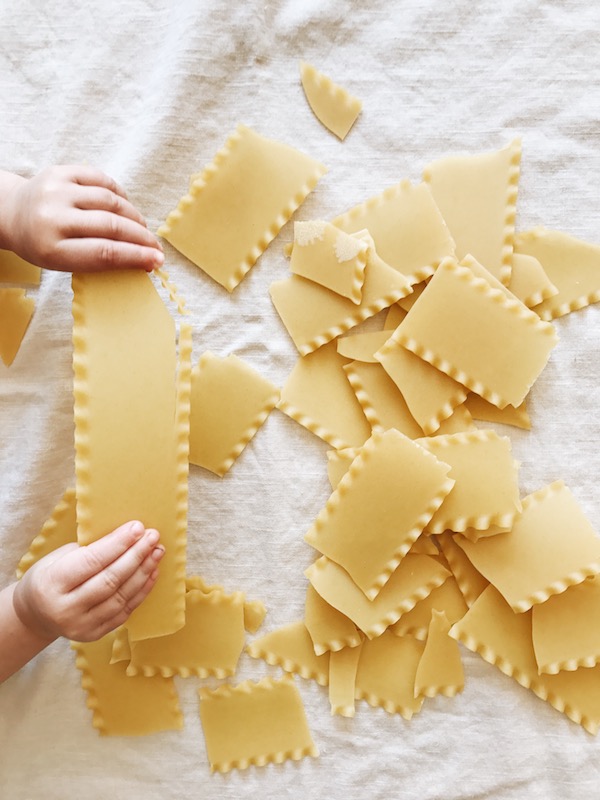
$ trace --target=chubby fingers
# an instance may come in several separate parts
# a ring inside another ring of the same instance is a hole
[[[103,238],[74,238],[62,240],[57,246],[55,260],[56,264],[55,268],[69,271],[90,272],[109,270],[134,269],[142,269],[149,272],[161,266],[164,262],[164,257],[160,249],[124,241],[120,241]]]
[[[73,182],[84,186],[103,187],[127,200],[126,193],[115,180],[100,170],[94,167],[85,165],[73,165],[65,168],[68,172],[68,176]]]

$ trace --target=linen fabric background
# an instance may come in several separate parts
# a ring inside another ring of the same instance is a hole
[[[78,3],[61,0],[0,0],[0,168],[31,176],[49,164],[87,162],[115,176],[155,230],[187,188],[189,177],[209,162],[238,122],[306,151],[331,169],[296,215],[296,219],[329,218],[406,177],[418,182],[424,164],[445,154],[490,151],[521,135],[523,151],[517,222],[520,231],[540,224],[598,242],[600,162],[600,12],[595,4],[574,1],[441,2],[273,0],[244,2],[137,0]],[[320,758],[211,777],[198,714],[197,686],[216,682],[178,679],[186,729],[137,739],[100,738],[93,728],[69,643],[60,640],[0,687],[0,797],[7,800],[98,798],[311,798],[452,800],[592,797],[598,795],[600,741],[464,648],[466,687],[460,697],[429,700],[410,723],[360,702],[354,720],[331,717],[325,688],[297,679]],[[315,555],[302,538],[329,495],[325,443],[276,410],[224,480],[192,466],[190,476],[188,571],[265,601],[268,611],[262,633],[302,617],[306,584],[303,572]],[[18,356],[10,370],[0,364],[0,586],[13,581],[15,565],[74,476],[70,275],[44,272],[40,288],[30,290],[37,308]],[[532,432],[500,429],[511,437],[524,495],[563,477],[598,531],[600,527],[598,420],[600,307],[594,306],[556,322],[560,342],[531,396]],[[270,283],[289,274],[282,246],[294,235],[290,222],[231,296],[166,244],[167,266],[193,314],[195,362],[206,348],[219,355],[237,354],[278,385],[284,382],[298,356],[267,295]],[[320,126],[308,107],[299,82],[299,60],[308,60],[364,101],[363,113],[344,143]],[[279,670],[243,655],[235,681],[279,674]]]

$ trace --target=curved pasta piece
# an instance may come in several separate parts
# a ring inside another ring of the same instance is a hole
[[[21,558],[17,567],[16,574],[18,580],[35,563],[49,553],[66,544],[77,542],[76,496],[74,488],[68,488],[54,509],[50,517],[44,524],[40,532],[32,541],[28,550]]]
[[[450,532],[446,532],[436,537],[443,555],[458,585],[468,607],[472,606],[476,600],[489,584],[488,580],[475,568],[464,551],[457,543]]]
[[[234,354],[222,359],[207,351],[202,356],[192,372],[190,422],[190,462],[207,469],[222,477],[226,474],[262,425],[280,399],[279,389]]]
[[[314,649],[316,655],[321,655],[327,652],[335,652],[348,648],[356,648],[363,640],[355,625],[351,620],[324,600],[310,583],[307,588],[304,623],[312,640]]]
[[[502,410],[498,408],[477,394],[469,393],[465,403],[466,408],[474,419],[509,425],[526,430],[531,430],[531,421],[527,409],[527,401],[525,400],[517,407],[510,405],[505,406]]]
[[[410,635],[422,641],[426,641],[433,610],[443,611],[448,620],[452,624],[462,618],[467,611],[468,607],[454,577],[450,576],[440,586],[435,588],[428,596],[417,603],[413,609],[404,614],[400,618],[390,629],[397,635]]]
[[[7,367],[11,366],[18,352],[33,315],[35,303],[32,298],[27,297],[24,289],[16,288],[0,288],[0,358]]]
[[[559,291],[555,285],[551,282],[538,259],[532,256],[523,253],[513,252],[511,279],[508,287],[512,293],[526,305],[531,308],[556,295]],[[518,235],[515,240],[515,248],[517,245]]]
[[[313,679],[320,685],[324,686],[328,685],[329,675],[329,651],[317,655],[313,646],[313,642],[303,621],[299,621],[278,629],[255,640],[246,647],[246,651],[251,657],[264,659],[268,664],[281,666],[286,672],[295,673],[306,679]]]
[[[487,269],[506,286],[510,281],[518,184],[520,171],[521,143],[518,138],[501,150],[469,156],[449,156],[433,162],[425,167],[423,175],[456,243],[456,254],[459,259],[471,252]]]
[[[600,301],[600,245],[586,242],[561,232],[549,230],[540,227],[519,234],[515,240],[515,248],[518,253],[530,255],[538,259],[552,284],[558,289],[557,293],[535,306],[535,310],[543,320],[551,320]]]
[[[310,64],[301,61],[300,67],[301,81],[308,102],[315,115],[323,125],[340,139],[344,140],[362,110],[362,101],[348,93],[345,89],[317,70]]]
[[[240,124],[208,167],[196,177],[189,190],[158,230],[158,234],[166,239],[184,255],[230,292],[239,284],[281,228],[298,208],[326,171],[323,165],[292,147],[264,137]],[[260,185],[265,188],[257,194],[256,185]]]
[[[342,566],[369,600],[374,600],[451,489],[454,483],[448,476],[449,466],[394,429],[381,433],[376,432],[363,447],[305,536],[305,540],[319,551]],[[397,478],[402,474],[411,475],[411,481],[404,483]]]
[[[298,760],[307,756],[318,757],[318,751],[311,737],[300,695],[292,678],[286,676],[278,681],[268,677],[257,683],[249,681],[233,686],[225,684],[214,690],[203,688],[199,689],[200,701],[200,715],[211,771],[227,772],[233,769],[247,769],[250,765],[263,766],[268,763],[281,763],[287,759]]]

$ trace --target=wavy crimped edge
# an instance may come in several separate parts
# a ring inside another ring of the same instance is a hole
[[[537,312],[541,320],[549,322],[554,319],[564,316],[570,313],[581,309],[600,301],[600,289],[592,292],[587,295],[583,295],[568,302],[563,303],[551,309],[545,309]],[[531,310],[535,311],[535,307]]]
[[[509,529],[522,511],[522,504],[517,494],[515,510],[510,512],[456,517],[450,520],[441,521],[436,524],[428,524],[427,531],[432,534],[440,534],[447,530],[458,533],[463,533],[467,528],[485,532],[493,526]],[[439,435],[433,440],[431,452],[443,461],[443,453],[437,452],[437,446],[442,450],[458,442],[462,444],[468,444],[476,442],[487,442],[497,439],[506,439],[509,443],[509,448],[511,450],[509,437],[501,437],[492,429],[458,432],[460,433]],[[513,468],[515,472],[515,486],[517,486],[517,472],[519,463],[513,459]],[[429,449],[428,442],[421,445]]]
[[[329,444],[337,450],[344,449],[350,447],[351,445],[314,420],[291,403],[289,401],[280,399],[276,406],[280,410],[296,422]]]
[[[525,306],[521,301],[507,297],[504,292],[491,286],[485,279],[477,277],[467,268],[460,266],[453,258],[446,258],[440,265],[439,269],[449,269],[455,273],[458,279],[465,281],[482,294],[493,300],[497,304],[504,307],[508,312],[521,319],[545,335],[553,337],[554,345],[558,342],[558,337],[554,328],[550,323],[542,320],[539,315]],[[452,364],[447,360],[436,355],[433,351],[417,342],[413,337],[407,335],[400,326],[397,330],[397,342],[411,352],[499,408],[514,404],[514,399],[507,398],[489,389],[483,384]]]
[[[227,473],[234,463],[262,426],[274,408],[277,407],[280,400],[280,390],[273,386],[273,392],[265,401],[263,406],[257,413],[250,424],[241,435],[238,441],[232,448],[228,456],[221,462],[217,468],[217,473],[221,478]]]
[[[319,121],[329,130],[336,135],[339,139],[344,140],[356,121],[362,109],[362,101],[358,98],[350,93],[343,87],[336,83],[326,75],[316,69],[312,64],[305,62],[301,62],[300,67],[301,81],[307,101],[311,109]],[[342,136],[330,128],[321,118],[314,107],[309,96],[309,93],[305,85],[305,78],[311,79],[315,88],[324,88],[329,96],[336,102],[342,101],[344,107],[354,114],[354,118]]]
[[[444,533],[437,538],[443,555],[446,560],[464,598],[466,603],[470,607],[480,595],[476,594],[470,581],[464,570],[460,566],[454,555],[454,547],[459,548],[450,533],[447,533],[447,539]],[[473,566],[473,570],[478,571]]]
[[[40,532],[32,541],[27,551],[22,557],[19,562],[16,569],[16,576],[19,580],[29,568],[37,561],[39,553],[53,533],[59,523],[68,512],[75,499],[75,489],[71,487],[66,490],[54,509],[51,515],[44,524]]]
[[[347,718],[355,718],[355,706],[353,705],[331,704],[331,716],[341,716]]]
[[[355,691],[355,700],[365,700],[371,706],[375,708],[381,707],[387,712],[391,714],[398,713],[406,720],[410,720],[420,709],[414,709],[405,707],[390,700],[382,697],[371,692],[367,692],[358,688]]]
[[[252,642],[246,646],[245,650],[252,658],[261,659],[272,666],[280,666],[285,672],[296,674],[307,680],[315,680],[320,686],[328,686],[329,682],[329,677],[327,673],[317,670],[313,670],[293,660],[274,653],[261,646],[256,642]]]
[[[440,427],[442,422],[450,418],[458,407],[467,400],[468,390],[458,385],[453,395],[439,408],[437,413],[432,416],[428,419],[417,423],[425,435],[429,436],[435,433]],[[379,358],[380,354],[384,356],[403,346],[395,336],[395,330],[384,345],[375,353],[375,357],[378,363],[385,369],[385,365]],[[398,390],[402,393],[402,390],[398,386]],[[395,383],[392,377],[389,378]]]
[[[383,428],[383,425],[375,409],[371,403],[369,395],[364,386],[364,384],[359,375],[355,370],[353,365],[354,361],[349,364],[343,365],[343,369],[353,390],[367,420],[373,430],[377,428]]]
[[[305,182],[284,206],[271,223],[251,247],[248,253],[222,285],[230,293],[236,288],[289,219],[315,187],[322,176],[328,171],[323,164],[316,163],[315,169]],[[194,177],[187,194],[181,198],[176,208],[168,214],[164,224],[159,227],[157,233],[167,240],[187,209],[191,206],[197,196],[201,194],[217,174],[233,149],[250,129],[240,124],[227,140],[224,146],[217,152],[212,161],[204,170]]]
[[[362,642],[362,638],[359,632],[357,630],[356,634],[351,634],[341,639],[337,638],[331,639],[324,642],[313,642],[313,648],[316,656],[324,655],[329,652],[338,652],[344,649],[358,647]]]
[[[315,744],[312,742],[304,748],[297,748],[234,761],[211,764],[211,771],[228,772],[235,768],[244,769],[252,765],[257,766],[264,766],[268,763],[281,763],[286,760],[299,760],[305,756],[318,757],[319,753]],[[277,680],[268,676],[257,682],[247,680],[235,686],[227,684],[211,689],[202,686],[199,690],[200,703],[205,699],[226,699],[238,694],[247,694],[272,690],[282,684],[290,684],[295,687],[295,683],[289,675]]]
[[[459,684],[457,685],[446,685],[432,686],[424,687],[419,693],[415,688],[415,697],[425,697],[432,698],[439,695],[447,697],[455,697],[464,690],[464,684]]]
[[[523,299],[524,304],[535,311],[534,307],[556,295],[558,291],[555,286],[554,289],[547,287],[543,289],[533,292]],[[600,300],[600,291],[599,294],[599,298]],[[540,318],[544,319],[541,315]]]
[[[520,138],[515,138],[508,146],[510,157],[507,180],[503,239],[501,257],[500,280],[505,286],[509,285],[512,272],[512,256],[514,248],[516,209],[522,147]]]
[[[88,345],[83,298],[85,284],[81,275],[73,272],[72,279],[73,298],[72,305],[73,327],[72,335],[73,341],[73,373],[74,415],[75,431],[74,435],[75,449],[76,505],[78,529],[78,538],[88,539],[90,534],[91,513],[90,508],[90,469],[89,465],[90,449],[90,429],[87,398],[88,394],[88,378],[87,351]]]
[[[600,663],[600,650],[594,655],[585,657],[566,659],[562,661],[555,661],[542,664],[538,663],[538,671],[540,675],[544,674],[553,675],[557,674],[562,671],[575,671],[581,667],[586,668],[592,668],[596,666]]]
[[[434,590],[438,588],[451,576],[448,571],[446,575],[441,574],[433,577],[428,580],[413,592],[409,597],[405,597],[394,609],[390,609],[378,622],[368,627],[368,630],[363,630],[369,639],[374,639],[381,635],[391,626],[400,620],[402,616],[410,611],[421,601],[427,598]]]
[[[301,356],[305,356],[313,352],[354,327],[392,305],[412,292],[412,285],[407,284],[407,286],[391,291],[382,297],[365,306],[360,306],[355,313],[351,314],[339,323],[330,327],[301,344],[294,342]],[[285,326],[285,318],[280,315],[282,320]],[[276,311],[277,306],[271,295]]]
[[[220,679],[231,677],[236,671],[239,655],[234,664],[220,667],[208,667],[197,664],[134,664],[132,652],[132,659],[126,669],[126,676],[131,677],[141,674],[147,678],[159,674],[163,677],[172,677],[176,675],[185,678],[196,676],[202,678],[214,677]],[[241,592],[235,592],[228,594],[223,590],[217,588],[208,593],[198,590],[191,590],[192,594],[186,593],[187,602],[194,603],[200,602],[200,594],[204,601],[212,605],[222,604],[232,606],[237,605],[241,607],[242,615],[245,604],[245,595]]]
[[[402,545],[397,548],[393,555],[384,565],[382,570],[368,589],[362,589],[366,597],[370,600],[374,600],[416,540],[423,531],[434,514],[441,505],[444,499],[448,495],[455,483],[451,478],[446,477],[438,493],[430,502],[423,512],[417,519],[414,526],[407,532]],[[330,496],[325,506],[318,515],[311,528],[305,536],[305,541],[316,548],[315,538],[324,523],[338,503],[340,498],[347,492],[356,475],[363,470],[365,461],[371,456],[373,450],[385,435],[386,431],[376,430],[371,437],[362,447],[346,472],[342,477],[337,487]],[[421,448],[428,458],[438,461],[435,456],[425,449]]]
[[[157,268],[153,271],[158,277],[162,286],[169,296],[170,300],[176,304],[178,311],[181,315],[188,316],[190,313],[186,306],[186,302],[179,292],[176,285],[171,281],[168,272],[163,268]]]
[[[570,719],[580,725],[592,735],[596,735],[600,727],[600,722],[589,717],[567,703],[555,693],[547,690],[543,685],[521,670],[517,669],[509,660],[499,655],[491,648],[477,640],[472,636],[455,629],[459,623],[456,623],[450,630],[448,635],[460,642],[473,652],[477,653],[486,661],[496,667],[506,675],[512,678],[525,688],[530,690],[541,699],[546,701],[557,710],[563,713]]]
[[[410,625],[401,629],[391,628],[393,634],[400,638],[408,635],[420,641],[425,642],[428,636],[428,626],[416,627],[418,626]],[[402,618],[400,617],[397,623],[401,622]]]
[[[71,641],[70,645],[76,654],[76,658],[75,663],[77,668],[81,673],[81,684],[82,688],[86,693],[86,705],[92,712],[92,727],[98,730],[100,734],[104,736],[111,735],[107,729],[106,722],[100,708],[100,703],[88,661],[84,653],[84,648],[82,643]],[[180,709],[178,695],[173,683],[168,686],[170,698],[172,702],[173,717],[176,723],[174,729],[182,729],[184,725],[184,720],[183,715]]]

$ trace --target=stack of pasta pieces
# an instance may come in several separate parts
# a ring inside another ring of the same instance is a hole
[[[289,278],[271,285],[272,299],[301,356],[283,388],[279,408],[332,445],[328,467],[333,493],[305,537],[321,555],[306,572],[309,582],[304,619],[252,642],[249,653],[328,686],[333,712],[352,716],[356,697],[411,718],[428,695],[457,693],[464,685],[457,639],[594,733],[600,723],[599,640],[582,609],[597,610],[600,541],[562,481],[521,500],[509,439],[491,430],[476,430],[473,418],[529,428],[526,398],[558,339],[549,320],[600,299],[600,249],[558,233],[540,230],[513,235],[521,147],[517,140],[499,152],[437,161],[426,168],[421,185],[402,183],[333,220],[296,223]],[[340,336],[386,306],[390,308],[383,330]]]

